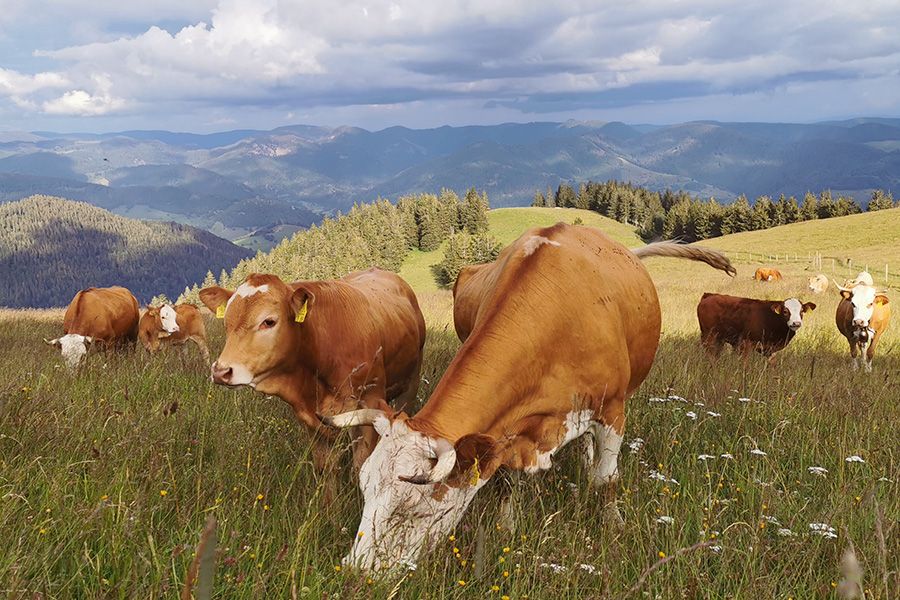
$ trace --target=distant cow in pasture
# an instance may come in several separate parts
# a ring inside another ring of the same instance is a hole
[[[199,310],[196,306],[189,304],[181,304],[173,307],[167,304],[160,307],[149,307],[141,318],[139,328],[139,339],[146,350],[152,354],[159,350],[162,344],[183,346],[188,340],[194,342],[198,347],[205,361],[209,361],[209,353],[206,340],[206,332],[204,322]]]
[[[889,300],[885,292],[876,290],[872,285],[858,284],[851,288],[838,286],[842,298],[836,310],[836,324],[840,332],[849,342],[853,369],[859,369],[860,354],[864,353],[863,361],[866,372],[871,372],[874,355],[880,338],[889,325],[891,313]]]
[[[285,283],[275,275],[251,274],[234,292],[215,286],[201,290],[200,297],[206,306],[224,320],[226,335],[225,347],[210,369],[213,382],[230,387],[248,386],[266,395],[276,395],[290,405],[299,421],[318,433],[312,457],[319,473],[329,468],[335,452],[330,440],[337,432],[323,427],[317,415],[331,415],[358,408],[387,409],[394,400],[399,406],[410,405],[418,390],[426,326],[414,292],[397,274],[374,268],[350,274],[338,280]],[[360,428],[353,452],[356,468],[367,458],[377,439],[372,428]]]
[[[754,280],[767,282],[780,281],[783,279],[782,274],[777,269],[773,268],[760,267],[755,271]]]
[[[70,368],[77,367],[87,352],[88,345],[101,344],[108,347],[136,341],[139,321],[139,305],[136,299],[128,289],[121,287],[89,288],[78,292],[70,303],[65,313],[63,328],[64,335],[56,339],[43,341],[60,349],[62,357]]]
[[[814,303],[801,303],[797,298],[790,298],[783,301],[769,301],[718,294],[704,293],[697,309],[702,344],[711,354],[718,354],[726,342],[745,355],[754,350],[768,357],[785,347],[794,337],[802,324],[803,315],[817,307]]]
[[[501,468],[532,473],[550,469],[557,451],[574,439],[588,436],[584,457],[589,483],[613,495],[619,473],[617,461],[625,425],[625,403],[649,373],[659,343],[661,318],[656,289],[641,259],[657,255],[699,260],[733,274],[733,268],[725,257],[713,250],[664,242],[630,251],[594,228],[558,224],[552,227],[530,229],[504,250],[494,262],[465,271],[456,284],[454,318],[459,336],[466,339],[425,406],[413,416],[386,410],[359,410],[325,419],[330,425],[351,427],[370,423],[381,437],[359,474],[365,503],[358,531],[344,564],[375,571],[412,563],[454,528],[479,489]]]
[[[829,283],[828,278],[823,274],[819,274],[815,276],[808,279],[808,288],[814,293],[818,294],[823,293],[828,289]]]

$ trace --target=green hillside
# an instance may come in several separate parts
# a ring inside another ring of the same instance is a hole
[[[819,252],[822,258],[821,272],[842,277],[846,274],[854,274],[868,265],[871,272],[883,283],[885,266],[887,264],[890,280],[900,284],[900,208],[821,220],[805,221],[764,230],[739,233],[706,240],[700,243],[728,252],[736,262],[805,264],[813,268],[809,257]],[[832,274],[832,258],[835,270]]]
[[[119,216],[85,203],[44,196],[33,196],[23,200],[0,205],[0,306],[17,307],[44,307],[65,306],[79,289],[94,286],[120,285],[128,287],[142,303],[161,293],[175,298],[186,286],[203,279],[208,269],[215,271],[231,267],[251,253],[205,231],[173,223],[140,221]]]
[[[644,245],[632,227],[587,210],[565,208],[503,208],[491,210],[488,214],[490,233],[505,246],[513,241],[529,228],[539,226],[548,226],[561,222],[572,223],[579,217],[585,225],[597,227],[614,239],[629,247]],[[399,274],[418,292],[438,290],[431,268],[442,260],[443,244],[438,249],[428,252],[412,250],[406,258]]]

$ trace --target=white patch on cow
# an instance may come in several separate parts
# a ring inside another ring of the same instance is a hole
[[[874,311],[874,303],[877,292],[874,287],[867,285],[857,285],[852,290],[851,301],[853,312],[852,323],[854,327],[864,328],[868,328]]]
[[[791,329],[795,331],[800,328],[802,321],[802,304],[797,298],[791,298],[784,301],[784,306],[788,314],[787,317],[787,324]]]
[[[585,455],[585,463],[588,470],[589,481],[594,485],[601,485],[616,481],[619,477],[618,468],[618,458],[624,436],[619,435],[612,426],[602,424],[595,421],[592,425],[590,432],[591,433],[587,451]]]
[[[61,350],[61,354],[68,367],[73,368],[77,367],[87,351],[87,337],[77,334],[68,334],[59,338],[58,342]]]
[[[867,270],[859,273],[854,279],[847,282],[847,287],[853,287],[859,285],[874,286],[874,280],[871,274]]]
[[[567,414],[563,426],[565,432],[563,438],[557,446],[547,451],[536,452],[536,461],[534,465],[525,466],[524,471],[529,474],[533,474],[551,468],[552,464],[552,456],[571,441],[581,436],[591,429],[593,414],[593,410],[582,410],[578,411],[572,411]]]
[[[179,331],[179,326],[177,323],[177,314],[173,307],[169,305],[163,305],[160,309],[159,314],[163,330],[168,333],[174,333]]]
[[[524,243],[523,251],[523,255],[527,257],[534,253],[541,245],[550,245],[558,247],[561,246],[559,242],[554,241],[542,236],[533,236]]]
[[[233,364],[230,366],[232,370],[232,376],[228,384],[234,386],[246,385],[251,387],[255,387],[254,376],[244,365],[238,364]]]
[[[237,297],[245,298],[260,293],[264,293],[268,292],[269,288],[268,284],[264,284],[260,286],[254,286],[245,282],[240,285],[231,296],[226,304],[226,312],[232,301]]]
[[[360,470],[360,485],[365,502],[357,535],[350,553],[342,560],[345,565],[376,571],[387,570],[405,564],[414,564],[422,550],[431,547],[457,524],[477,492],[488,480],[480,479],[472,486],[441,488],[442,484],[419,485],[401,481],[398,477],[429,473],[436,450],[441,442],[409,429],[403,421],[389,422],[385,419],[376,419],[375,426],[381,437],[375,448]]]

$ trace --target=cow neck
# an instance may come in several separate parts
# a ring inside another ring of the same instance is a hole
[[[536,387],[530,380],[527,362],[530,351],[510,352],[510,341],[504,336],[494,333],[488,323],[481,323],[462,347],[426,404],[408,423],[411,428],[429,436],[445,439],[453,443],[466,435],[487,432],[495,423],[518,414],[516,408],[527,404],[527,398]]]

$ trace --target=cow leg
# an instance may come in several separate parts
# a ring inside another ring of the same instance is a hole
[[[854,339],[848,342],[850,346],[851,364],[852,368],[855,372],[859,367],[859,351],[857,343]]]
[[[191,336],[190,338],[199,348],[204,361],[209,364],[209,357],[210,359],[209,351],[204,339],[198,336]]]
[[[595,421],[588,433],[588,442],[583,458],[588,471],[589,484],[601,490],[605,521],[620,528],[625,524],[616,506],[616,492],[619,478],[618,458],[623,438],[625,418],[624,413],[624,399],[607,399],[602,410],[600,421]]]
[[[706,352],[713,357],[717,357],[720,355],[722,348],[721,342],[715,334],[709,334],[702,337],[701,343]]]
[[[411,412],[417,405],[417,393],[421,380],[422,356],[420,355],[417,365],[408,382],[406,389],[394,399],[391,402],[397,412]]]

